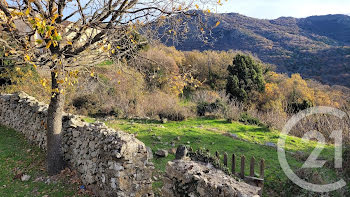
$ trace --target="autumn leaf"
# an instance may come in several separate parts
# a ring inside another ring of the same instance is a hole
[[[42,80],[40,81],[42,86],[45,87],[46,85],[46,81],[44,80]]]
[[[52,24],[54,24],[58,16],[57,12],[52,18],[51,23]],[[56,8],[55,8],[56,10],[58,9]],[[53,10],[53,12],[54,12],[54,11]]]
[[[51,43],[52,45],[51,39],[46,45],[47,50],[49,47],[50,49]]]
[[[220,23],[220,21],[218,21],[215,26],[216,28]]]
[[[25,12],[25,15],[28,16],[30,12],[30,8],[27,8]]]
[[[38,39],[34,41],[38,44],[42,44],[43,40],[39,39]]]
[[[31,62],[31,63],[36,70],[37,68],[37,67],[35,63]]]
[[[24,59],[27,61],[31,61],[29,60],[31,59],[29,55],[25,55]]]

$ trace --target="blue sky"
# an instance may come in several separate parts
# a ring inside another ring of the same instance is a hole
[[[339,14],[350,14],[350,0],[228,0],[227,2],[223,1],[224,2],[223,6],[217,6],[218,12],[236,12],[247,16],[264,19],[273,19],[277,18],[281,16],[304,17],[314,15]]]

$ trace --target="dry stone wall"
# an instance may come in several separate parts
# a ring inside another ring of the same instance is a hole
[[[215,168],[209,164],[207,164],[187,159],[181,159],[168,162],[166,168],[166,174],[164,178],[164,185],[162,189],[163,195],[169,197],[181,197],[185,196],[196,197],[259,197],[259,193],[261,188],[253,186],[235,179],[235,178],[227,175],[222,171]]]
[[[149,160],[149,155],[144,144],[132,135],[120,131],[116,131],[107,127],[102,123],[96,123],[90,124],[82,121],[79,117],[65,113],[63,120],[63,148],[65,160],[75,169],[81,174],[82,181],[93,189],[98,196],[115,196],[140,197],[153,196],[151,179],[152,175],[153,165]],[[46,124],[48,105],[42,103],[22,92],[17,94],[0,94],[0,124],[10,127],[23,133],[28,140],[36,144],[43,149],[46,149]]]

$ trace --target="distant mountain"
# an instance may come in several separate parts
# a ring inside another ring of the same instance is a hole
[[[278,72],[294,73],[297,72],[307,78],[313,78],[325,83],[343,85],[350,87],[350,16],[346,15],[336,15],[314,16],[303,18],[281,17],[274,20],[266,20],[253,18],[234,13],[227,13],[223,14],[210,14],[207,18],[207,23],[209,27],[214,26],[219,19],[220,24],[210,32],[205,29],[201,30],[194,28],[186,34],[187,37],[175,45],[177,49],[188,51],[189,50],[238,50],[247,51],[252,53],[259,57],[262,61],[276,65]],[[205,44],[200,37],[207,39],[208,43]],[[171,40],[163,41],[167,44],[173,44]],[[193,28],[196,24],[190,24]]]

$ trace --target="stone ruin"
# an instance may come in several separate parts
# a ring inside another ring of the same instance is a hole
[[[62,136],[64,157],[71,167],[79,172],[83,183],[92,189],[96,195],[101,196],[142,197],[153,196],[151,179],[154,166],[149,160],[149,155],[144,144],[133,136],[122,131],[118,131],[108,128],[102,123],[96,123],[90,124],[82,121],[79,117],[65,113],[63,120],[63,131]],[[37,101],[34,97],[30,97],[24,93],[16,94],[4,94],[0,95],[0,124],[7,126],[23,133],[26,138],[40,147],[45,150],[46,148],[46,124],[48,105]]]
[[[164,185],[162,189],[163,195],[167,197],[181,197],[185,196],[194,197],[259,197],[262,190],[261,187],[250,185],[235,177],[230,176],[221,170],[217,169],[212,164],[192,160],[186,156],[187,152],[186,148],[183,146],[179,146],[176,155],[176,159],[167,163],[166,170],[166,174],[164,178]]]

